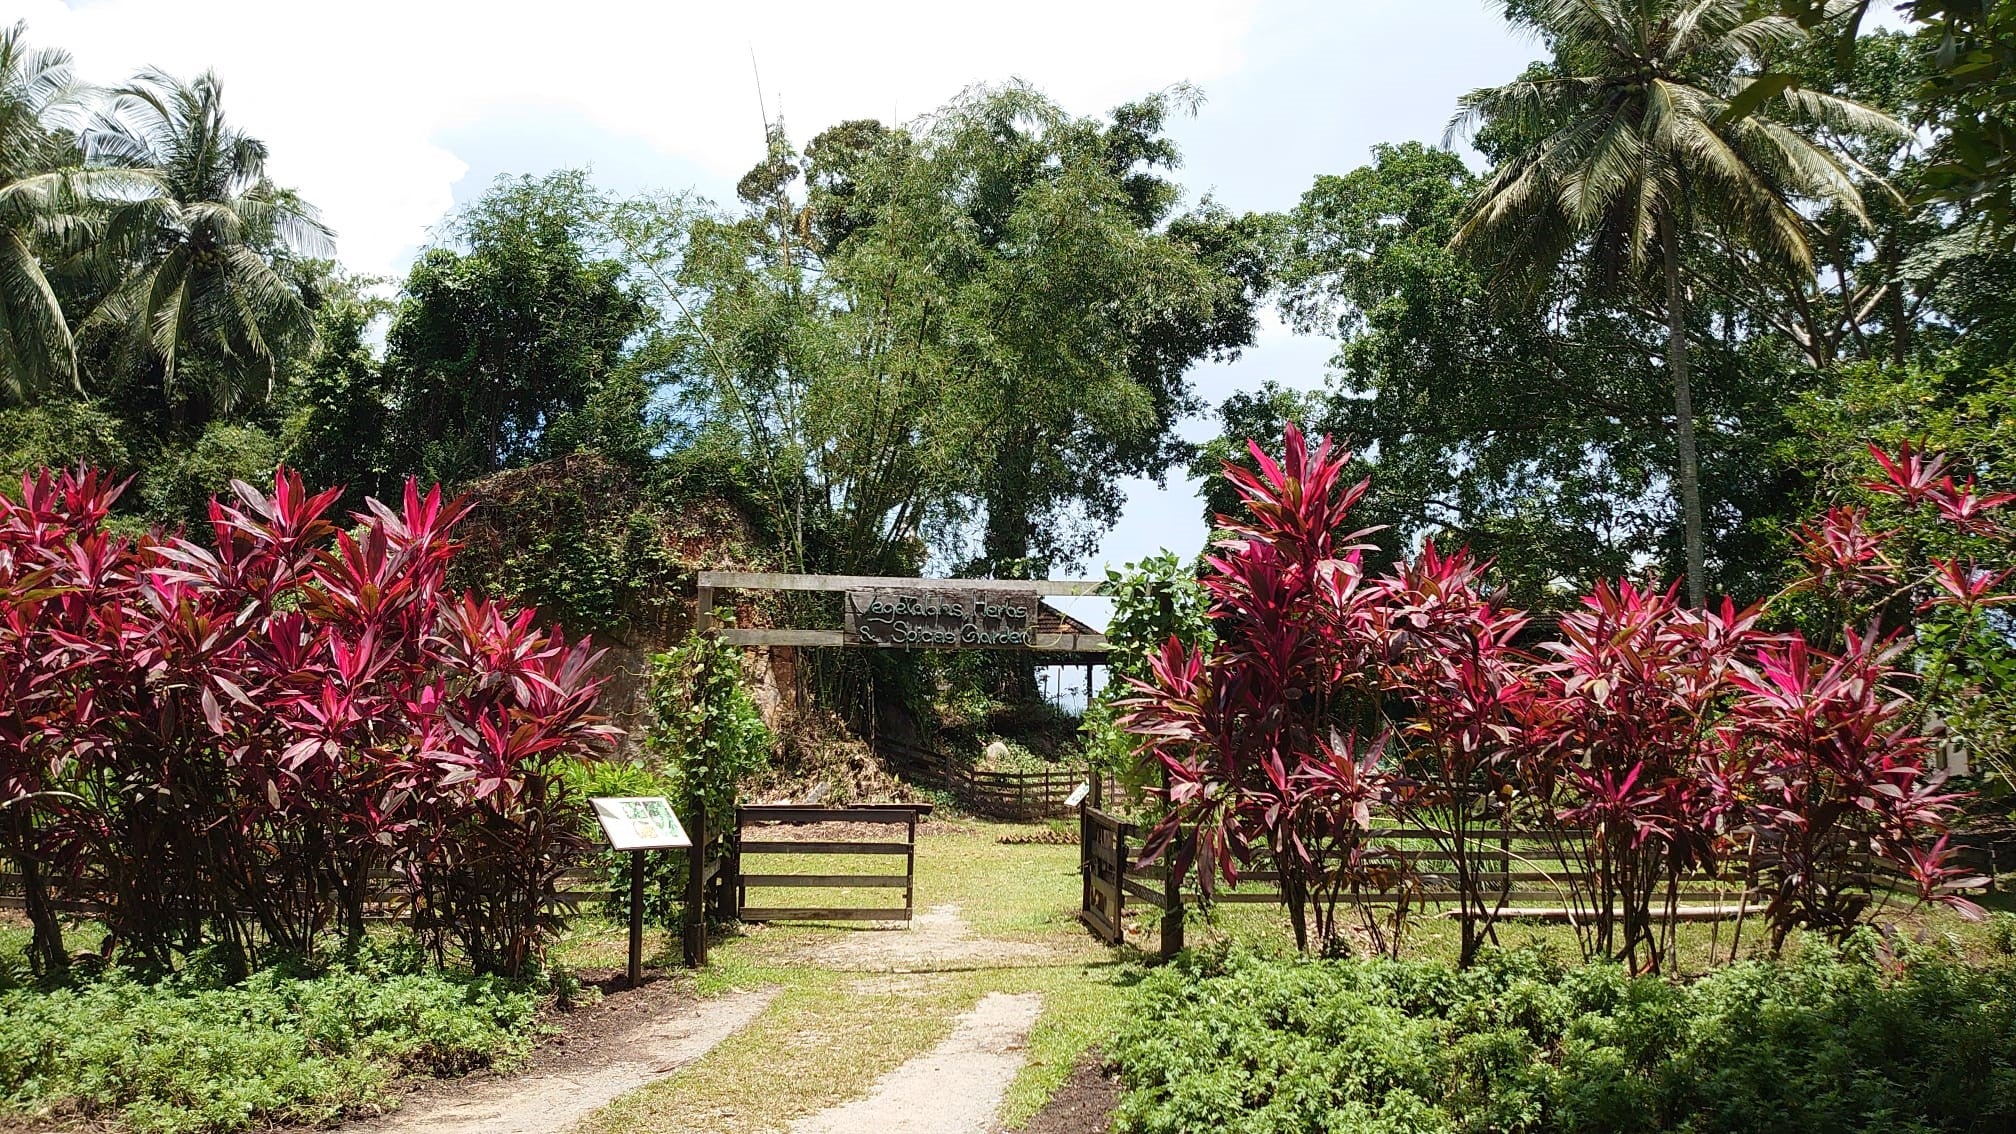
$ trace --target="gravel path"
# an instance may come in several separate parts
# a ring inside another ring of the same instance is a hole
[[[792,1123],[791,1134],[985,1134],[992,1129],[1006,1090],[1024,1060],[1024,1042],[1041,1009],[1041,997],[1035,993],[1009,994],[991,992],[957,1023],[952,1034],[931,1051],[911,1059],[880,1079],[867,1095]]]
[[[699,1057],[757,1017],[775,995],[774,989],[730,994],[702,1001],[678,1012],[647,1020],[609,1041],[610,1059],[478,1082],[466,1090],[416,1100],[381,1120],[344,1128],[344,1134],[556,1134],[621,1095],[671,1073]]]

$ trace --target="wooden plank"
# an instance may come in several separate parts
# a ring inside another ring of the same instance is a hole
[[[1121,884],[1127,895],[1143,900],[1159,910],[1165,909],[1165,898],[1160,888],[1143,885],[1131,878],[1122,878]]]
[[[696,585],[713,588],[782,591],[839,591],[876,588],[971,587],[977,585],[999,590],[1021,590],[1044,596],[1081,596],[1098,594],[1104,585],[1102,580],[1079,580],[959,579],[798,574],[740,571],[700,571]]]
[[[767,907],[744,907],[741,920],[754,922],[785,920],[855,921],[910,921],[910,911],[902,908],[883,909]]]
[[[801,875],[743,874],[743,882],[746,887],[770,886],[775,887],[847,888],[905,888],[910,884],[907,875]]]
[[[759,805],[739,808],[738,819],[741,823],[767,822],[793,824],[811,824],[832,822],[882,824],[901,826],[908,823],[913,812],[929,813],[929,805],[876,807],[866,806],[831,808],[811,806]]]
[[[783,628],[738,628],[726,628],[718,632],[720,640],[730,645],[756,647],[783,646],[830,647],[847,646],[845,632],[837,630],[814,630]]]
[[[861,645],[850,641],[843,630],[733,627],[716,631],[720,640],[731,645],[749,647],[791,646],[796,647],[845,647]],[[1103,634],[1062,634],[1036,633],[1027,647],[1003,647],[1042,653],[1107,653],[1111,646]]]
[[[910,844],[899,842],[828,842],[773,840],[743,841],[741,848],[743,854],[892,854],[907,855],[910,851]]]
[[[1695,922],[1733,919],[1743,913],[1762,914],[1769,903],[1752,903],[1746,910],[1733,904],[1714,906],[1688,905],[1678,907],[1674,912],[1674,919],[1681,922]],[[1528,920],[1554,922],[1567,922],[1578,919],[1594,920],[1595,911],[1575,910],[1565,907],[1509,907],[1499,915],[1500,920]],[[1665,920],[1665,910],[1655,910],[1653,921],[1658,922]],[[1459,911],[1446,911],[1441,916],[1445,918],[1460,917]]]

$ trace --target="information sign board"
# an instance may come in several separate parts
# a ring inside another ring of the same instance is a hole
[[[662,797],[611,797],[590,799],[598,820],[613,848],[619,850],[649,850],[687,848],[692,845],[689,837],[666,799]]]

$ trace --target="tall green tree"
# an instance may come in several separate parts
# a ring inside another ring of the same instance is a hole
[[[1177,190],[1162,174],[1175,159],[1161,124],[1188,96],[1179,90],[1119,109],[1110,119],[1072,117],[1027,86],[976,89],[909,128],[850,122],[817,136],[801,156],[775,127],[767,157],[739,184],[740,211],[723,211],[685,197],[634,201],[617,208],[613,227],[640,279],[660,301],[678,391],[692,420],[708,422],[746,462],[783,562],[807,569],[897,573],[931,560],[972,574],[1036,575],[1082,556],[1119,511],[1121,476],[1160,474],[1185,455],[1172,426],[1196,404],[1184,374],[1192,360],[1248,342],[1262,262],[1249,220],[1202,209],[1180,212]]]
[[[380,361],[371,350],[370,333],[373,322],[391,313],[393,302],[372,293],[383,280],[351,276],[333,270],[316,283],[316,349],[287,375],[281,433],[286,463],[316,485],[346,485],[346,499],[359,507],[368,494],[387,498],[398,486],[387,441],[391,401]]]
[[[15,400],[31,400],[43,390],[76,383],[76,353],[67,316],[43,269],[41,250],[81,222],[72,209],[71,180],[64,171],[81,160],[73,140],[61,132],[60,114],[76,107],[76,93],[69,54],[54,49],[29,49],[23,22],[0,30],[0,382]]]
[[[646,326],[648,309],[626,286],[624,265],[596,251],[603,202],[580,171],[563,171],[540,178],[503,179],[446,224],[443,244],[426,250],[410,271],[388,335],[385,363],[393,467],[452,484],[579,447],[581,434],[596,434],[580,417],[603,410],[605,418],[641,417],[649,391],[636,383],[618,384],[629,340]]]
[[[1467,94],[1450,132],[1485,130],[1505,149],[1502,162],[1478,194],[1454,245],[1514,271],[1547,273],[1569,256],[1581,257],[1597,280],[1657,288],[1664,302],[1677,457],[1674,474],[1683,520],[1689,596],[1697,605],[1706,599],[1707,562],[1688,336],[1689,290],[1681,268],[1689,239],[1714,229],[1795,271],[1812,271],[1811,228],[1800,207],[1810,201],[1864,217],[1860,194],[1842,158],[1813,136],[1814,125],[1831,124],[1859,132],[1905,131],[1883,114],[1846,98],[1762,78],[1771,55],[1797,49],[1806,35],[1794,19],[1773,15],[1754,18],[1745,0],[1535,0],[1507,7],[1514,24],[1544,36],[1555,57],[1517,82]]]
[[[332,236],[310,206],[266,177],[266,145],[231,125],[224,113],[221,83],[207,72],[190,83],[151,68],[113,92],[84,135],[87,158],[94,165],[131,172],[149,191],[109,205],[99,247],[114,281],[88,319],[119,330],[118,364],[157,377],[168,418],[175,426],[194,427],[271,393],[286,351],[312,342],[312,317],[289,263],[298,257],[328,255]]]

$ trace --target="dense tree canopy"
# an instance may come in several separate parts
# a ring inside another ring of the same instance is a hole
[[[1161,474],[1184,455],[1172,427],[1196,406],[1185,373],[1195,359],[1233,351],[1251,339],[1254,297],[1265,275],[1253,221],[1206,207],[1179,214],[1180,192],[1162,175],[1176,158],[1160,128],[1188,95],[1176,90],[1118,109],[1110,121],[1074,118],[1024,86],[974,90],[909,130],[850,122],[818,135],[800,155],[776,127],[767,159],[741,180],[739,212],[680,196],[620,203],[613,230],[662,306],[667,365],[687,416],[748,468],[785,562],[837,570],[912,570],[928,559],[947,569],[1021,577],[1080,560],[1119,513],[1121,476]]]
[[[448,242],[424,252],[409,274],[389,332],[385,367],[395,465],[451,484],[553,455],[556,443],[624,365],[626,344],[645,326],[646,308],[624,285],[622,264],[592,252],[601,205],[581,172],[501,182],[447,225]]]
[[[1299,328],[1340,339],[1329,390],[1309,397],[1272,388],[1238,394],[1220,409],[1224,430],[1196,467],[1202,473],[1293,417],[1346,437],[1378,466],[1367,508],[1412,543],[1430,535],[1461,539],[1498,560],[1500,575],[1526,603],[1548,606],[1580,581],[1649,568],[1670,579],[1684,572],[1668,312],[1655,216],[1644,225],[1654,272],[1632,271],[1628,237],[1609,261],[1588,235],[1553,255],[1521,261],[1533,270],[1511,282],[1503,258],[1473,255],[1455,239],[1475,199],[1536,152],[1516,120],[1482,126],[1476,140],[1494,167],[1480,177],[1457,155],[1416,144],[1378,148],[1371,165],[1318,180],[1287,219],[1278,254],[1281,308]],[[1803,260],[1727,224],[1728,209],[1692,216],[1678,245],[1686,355],[1697,426],[1708,589],[1761,599],[1783,584],[1788,532],[1828,489],[1817,468],[1844,457],[1842,430],[1816,434],[1809,405],[1842,403],[1853,374],[1941,375],[1922,411],[1948,414],[1983,397],[2016,351],[2007,305],[2012,261],[1934,190],[1927,167],[1939,158],[1875,117],[1850,109],[1805,127],[1843,182],[1833,204],[1797,193],[1798,212],[1780,217],[1807,250]],[[1921,122],[1928,54],[1921,36],[1874,32],[1840,45],[1824,39],[1781,44],[1770,63],[1800,75],[1799,98],[1848,100],[1898,121]],[[1538,63],[1520,83],[1544,86],[1570,61]],[[1976,436],[1967,449],[1990,461],[1998,449]],[[1206,497],[1209,513],[1228,508],[1223,490]],[[1577,198],[1538,192],[1533,208]],[[1778,104],[1764,99],[1749,113],[1776,116]]]

